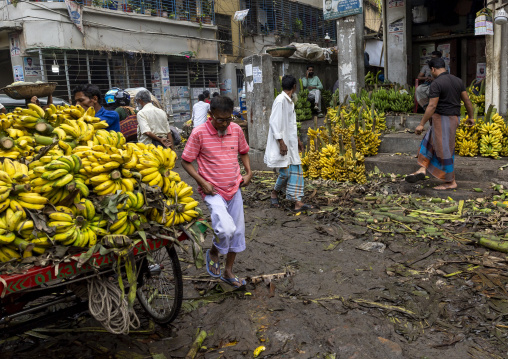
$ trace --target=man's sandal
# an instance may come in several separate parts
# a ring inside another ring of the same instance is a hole
[[[215,278],[220,278],[221,276],[220,262],[214,262],[210,257],[210,250],[207,250],[206,255],[206,269],[209,275]],[[212,266],[217,272],[218,269],[218,273],[216,274],[210,270]]]

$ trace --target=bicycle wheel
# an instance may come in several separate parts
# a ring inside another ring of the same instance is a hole
[[[162,248],[152,253],[154,263],[149,263],[146,257],[143,261],[141,271],[138,280],[137,298],[142,306],[151,317],[159,324],[167,324],[173,321],[177,316],[181,307],[183,296],[183,285],[181,268],[177,254],[174,247],[171,245]]]

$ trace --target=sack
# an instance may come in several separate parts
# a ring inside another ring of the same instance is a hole
[[[120,122],[120,131],[124,136],[125,137],[127,142],[136,141],[137,141],[137,116],[135,115],[129,115],[125,120]]]
[[[179,131],[176,127],[172,126],[170,126],[170,127],[172,134],[174,146],[176,146],[180,144],[181,142],[181,136]]]

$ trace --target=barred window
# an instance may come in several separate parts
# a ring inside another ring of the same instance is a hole
[[[231,19],[231,15],[216,14],[215,16],[217,27],[218,25],[218,31],[217,36],[218,40],[227,41],[220,43],[220,52],[223,54],[233,55],[232,34]]]

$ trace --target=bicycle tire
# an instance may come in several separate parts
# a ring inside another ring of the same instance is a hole
[[[149,264],[146,258],[144,259],[145,263],[140,263],[146,267],[140,272],[138,280],[137,297],[139,302],[144,309],[153,319],[157,324],[168,324],[175,320],[179,313],[183,299],[183,284],[181,266],[175,249],[173,245],[169,245],[151,253],[156,264]],[[160,281],[166,277],[166,282]],[[163,255],[167,252],[167,257]]]

